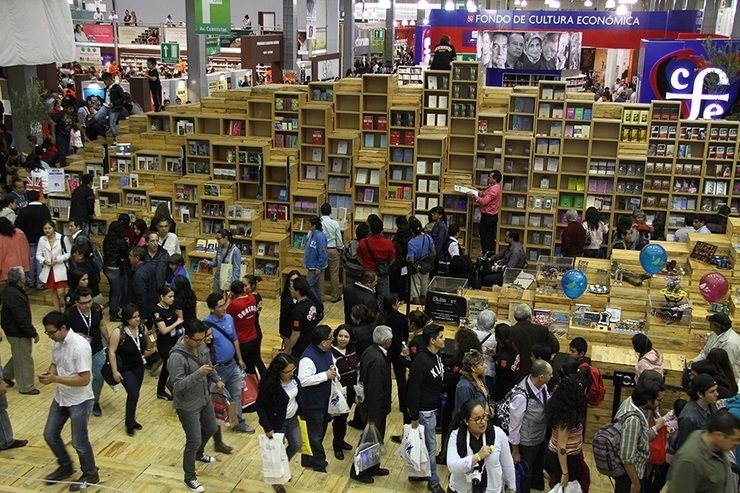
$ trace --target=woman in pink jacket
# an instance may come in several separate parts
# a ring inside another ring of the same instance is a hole
[[[7,276],[8,272],[12,267],[21,266],[26,273],[30,270],[28,253],[29,249],[27,239],[23,231],[17,228],[5,217],[0,217],[0,281],[7,281]]]
[[[633,348],[638,354],[638,361],[636,365],[636,369],[635,380],[638,381],[641,374],[647,370],[653,370],[663,375],[663,359],[661,354],[652,347],[652,342],[645,334],[639,333],[633,336],[632,341]]]

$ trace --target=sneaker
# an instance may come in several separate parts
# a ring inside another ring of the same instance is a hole
[[[98,402],[95,402],[93,407],[92,414],[97,417],[103,416],[102,415],[102,410]]]
[[[400,435],[392,435],[391,437],[391,441],[392,441],[399,444],[402,442],[402,436]]]
[[[173,397],[169,394],[167,393],[163,393],[165,394],[157,394],[157,398],[161,400],[169,401],[173,401]]]
[[[184,482],[189,489],[194,492],[205,492],[205,488],[195,479],[191,479],[193,480],[185,480]]]
[[[253,434],[255,433],[255,429],[246,423],[243,423],[243,427],[242,425],[240,425],[234,428],[233,429],[234,432],[242,433]]]
[[[200,457],[197,458],[197,460],[205,463],[213,463],[216,461],[215,457],[207,455],[206,456],[205,454]]]
[[[74,474],[74,469],[72,464],[65,466],[59,466],[56,470],[49,474],[45,476],[45,480],[47,484],[52,484],[59,481],[71,476]]]
[[[83,484],[88,485],[97,484],[99,481],[99,475],[97,471],[91,475],[84,474],[80,477],[78,481],[71,484],[68,491],[80,491]]]
[[[110,316],[110,321],[113,322],[121,322],[122,320],[122,319],[119,314],[111,313]]]
[[[286,492],[285,488],[281,485],[280,485],[274,484],[276,485],[272,485],[276,493],[286,493]]]

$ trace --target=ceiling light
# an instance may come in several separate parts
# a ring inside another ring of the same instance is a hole
[[[429,4],[428,0],[419,0],[417,4],[417,8],[423,10],[424,10],[428,9],[430,5]]]
[[[516,6],[520,6],[521,4],[521,0],[514,0],[514,5]]]
[[[455,9],[455,5],[453,1],[454,0],[447,0],[444,6],[444,9],[447,11],[454,11]]]
[[[550,3],[550,7],[554,9],[559,9],[561,5],[559,0],[551,0]]]
[[[378,3],[379,8],[383,9],[387,9],[391,8],[391,0],[379,0]]]
[[[478,8],[474,0],[468,0],[466,5],[468,12],[473,13],[475,13],[478,9]]]
[[[593,5],[593,4],[592,0],[585,0],[584,3],[584,7],[592,7]]]
[[[429,25],[429,19],[427,18],[425,18],[423,22],[424,27],[425,26]]]
[[[615,8],[616,5],[615,0],[606,0],[605,7],[606,9],[610,9]]]
[[[521,5],[522,7],[526,7],[527,5],[527,0],[521,0]]]
[[[627,15],[629,12],[629,8],[627,7],[628,6],[623,4],[618,6],[615,13],[618,15]]]

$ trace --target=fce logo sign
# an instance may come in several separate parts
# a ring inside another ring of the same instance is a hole
[[[682,118],[691,120],[700,119],[713,119],[720,118],[728,112],[737,98],[740,81],[736,81],[731,84],[728,76],[722,69],[711,67],[706,67],[703,59],[693,54],[693,50],[682,50],[668,55],[659,61],[652,69],[650,78],[655,94],[665,100],[677,100],[682,101]]]

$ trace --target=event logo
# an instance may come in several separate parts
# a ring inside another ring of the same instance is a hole
[[[650,80],[654,93],[661,99],[682,101],[682,118],[692,120],[700,118],[707,119],[713,119],[722,118],[730,109],[737,98],[740,81],[730,82],[728,75],[721,69],[707,66],[703,58],[695,55],[693,49],[683,49],[669,54],[659,60],[653,67],[650,74]]]

